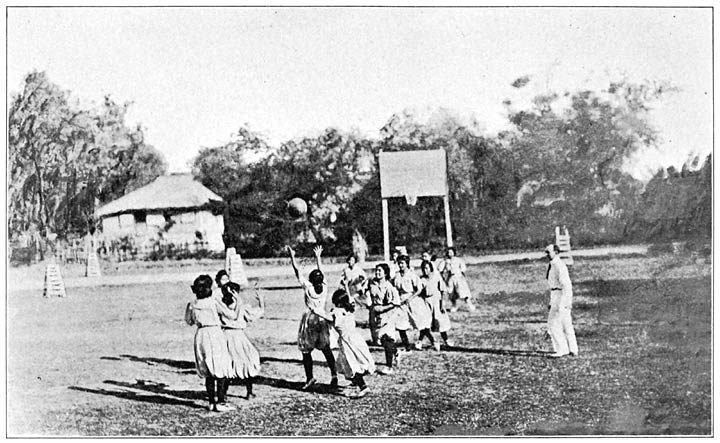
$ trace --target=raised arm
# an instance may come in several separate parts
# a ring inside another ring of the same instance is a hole
[[[245,320],[249,322],[258,320],[264,315],[265,309],[265,303],[263,297],[257,289],[255,289],[255,298],[258,303],[258,307],[244,307],[244,314]]]
[[[286,250],[288,250],[291,261],[291,265],[297,279],[300,280],[300,273],[296,263],[295,256],[295,252],[289,245],[285,247],[288,249]]]
[[[216,298],[215,301],[216,309],[219,315],[221,315],[230,320],[236,320],[239,315],[239,309],[240,303],[236,302],[236,309],[234,310],[227,307],[223,302]],[[237,298],[237,294],[232,294]]]
[[[317,269],[321,271],[322,273],[321,253],[322,255],[323,250],[322,246],[318,245],[313,250],[314,253],[316,258]]]

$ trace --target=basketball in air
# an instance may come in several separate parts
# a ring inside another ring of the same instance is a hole
[[[307,204],[302,198],[297,197],[292,199],[288,203],[288,213],[293,217],[299,217],[305,215],[307,211]]]

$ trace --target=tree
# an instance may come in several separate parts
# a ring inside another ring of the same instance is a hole
[[[525,193],[523,216],[538,219],[539,212],[548,217],[539,219],[540,223],[548,225],[565,224],[594,237],[608,230],[609,224],[613,224],[613,233],[621,230],[637,200],[642,185],[622,170],[623,164],[630,155],[641,149],[654,147],[658,133],[648,122],[647,114],[651,103],[672,90],[666,83],[649,83],[637,84],[621,81],[611,83],[606,91],[596,92],[587,90],[559,95],[554,93],[537,95],[530,110],[509,110],[509,119],[515,128],[511,142],[515,156],[520,162],[518,170],[523,189],[533,191]]]
[[[318,136],[285,142],[279,148],[273,149],[259,135],[242,128],[240,135],[221,147],[202,150],[193,162],[193,171],[200,181],[227,201],[225,241],[227,246],[232,245],[252,255],[275,255],[280,253],[285,244],[298,241],[320,242],[328,246],[338,235],[335,222],[348,207],[354,196],[374,174],[373,144],[353,134],[347,134],[330,128]],[[294,197],[300,197],[307,201],[309,210],[302,219],[293,219],[287,215],[286,202]]]
[[[346,212],[353,198],[373,176],[376,172],[374,161],[375,147],[371,142],[351,133],[343,133],[330,127],[319,136],[285,143],[268,160],[270,165],[283,172],[277,176],[276,189],[283,191],[286,200],[296,196],[304,198],[310,205],[306,216],[308,227],[316,241],[324,243],[337,238],[334,225],[339,213]]]
[[[450,198],[451,216],[455,238],[461,245],[484,246],[497,239],[507,215],[504,211],[509,206],[515,191],[514,165],[511,151],[500,141],[483,136],[480,123],[475,118],[464,118],[446,109],[437,109],[425,119],[407,111],[394,115],[381,130],[381,148],[388,151],[424,150],[441,148],[446,151],[448,163],[448,183]],[[406,244],[423,243],[415,247],[436,248],[444,245],[443,205],[441,199],[419,199],[416,207],[408,207],[404,203],[391,201],[390,221],[391,237]]]
[[[128,191],[145,184],[164,172],[166,167],[161,155],[144,141],[141,128],[130,129],[125,126],[124,119],[128,104],[118,105],[107,96],[101,109],[83,109],[78,102],[71,102],[70,93],[51,83],[44,72],[34,72],[25,77],[24,90],[13,99],[9,114],[9,139],[8,154],[10,177],[8,198],[9,210],[9,228],[11,236],[25,231],[36,224],[40,231],[54,232],[62,236],[72,232],[86,232],[93,223],[91,219],[97,202],[106,202],[123,195]]]
[[[634,213],[632,221],[627,230],[627,235],[644,240],[666,240],[696,238],[706,239],[712,236],[712,156],[708,155],[702,168],[697,170],[687,161],[679,174],[672,166],[666,170],[660,169],[647,184]],[[691,163],[698,163],[697,158]]]

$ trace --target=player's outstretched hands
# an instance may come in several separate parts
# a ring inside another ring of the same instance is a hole
[[[295,257],[295,252],[291,246],[287,245],[286,244],[286,248],[290,256],[290,257]]]
[[[313,251],[316,257],[320,257],[323,251],[323,247],[319,245],[313,249]]]

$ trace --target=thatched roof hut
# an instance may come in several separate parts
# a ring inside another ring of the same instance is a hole
[[[107,216],[138,211],[145,211],[152,212],[170,209],[182,209],[201,208],[213,202],[223,202],[222,198],[198,182],[194,180],[191,174],[173,174],[158,177],[155,181],[101,207],[96,212],[96,217],[102,218]]]
[[[224,250],[223,238],[224,224],[222,213],[222,198],[199,183],[189,174],[175,174],[159,177],[153,182],[99,208],[96,212],[96,216],[101,219],[103,236],[106,241],[123,241],[130,238],[134,244],[148,246],[161,244],[166,245],[171,244],[179,248],[205,249],[218,252]]]

